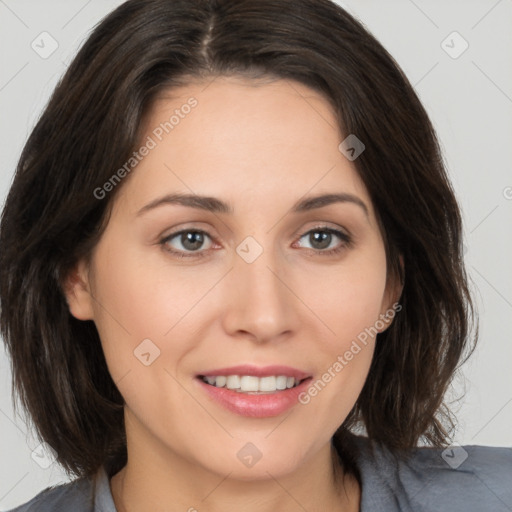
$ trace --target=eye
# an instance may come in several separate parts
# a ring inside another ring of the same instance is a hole
[[[200,255],[202,251],[210,249],[213,243],[211,238],[205,231],[188,229],[167,235],[161,242],[167,250],[185,257],[189,255],[188,253],[194,253],[193,256]]]
[[[341,250],[350,244],[351,239],[348,235],[338,230],[326,227],[318,227],[307,232],[300,237],[300,246],[303,247],[309,248],[324,254],[332,254]]]
[[[203,257],[214,244],[211,236],[204,231],[195,229],[186,229],[169,234],[160,241],[165,250],[179,257]],[[305,233],[300,237],[299,242],[293,245],[313,250],[322,255],[327,255],[334,254],[341,251],[351,244],[351,238],[346,233],[326,226],[322,226],[313,229]]]

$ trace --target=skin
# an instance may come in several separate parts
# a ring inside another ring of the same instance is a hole
[[[400,292],[387,276],[385,252],[373,205],[355,167],[337,148],[343,137],[329,103],[318,93],[298,83],[281,80],[261,84],[234,77],[220,77],[209,83],[195,83],[170,91],[155,103],[144,124],[145,138],[193,95],[199,104],[138,164],[115,198],[109,222],[89,261],[80,261],[68,279],[67,296],[71,313],[80,320],[93,319],[100,335],[109,370],[124,398],[129,463],[110,482],[118,511],[240,511],[359,510],[361,488],[354,477],[332,470],[330,439],[356,402],[368,373],[374,347],[374,338],[306,405],[298,404],[278,417],[248,419],[227,410],[209,398],[194,377],[202,370],[242,364],[293,366],[318,378],[348,349],[355,338],[393,306]],[[143,206],[169,193],[208,195],[230,203],[234,213],[216,213],[170,203],[137,215]],[[340,202],[298,214],[289,211],[298,199],[333,192],[352,194],[364,203],[368,212],[354,202]],[[203,245],[194,253],[179,236],[161,243],[161,239],[184,228],[207,231]],[[308,233],[334,228],[351,236],[348,244],[333,234],[328,248],[340,248],[336,254],[324,255],[326,249]],[[264,251],[253,263],[246,263],[235,250],[247,236],[252,236]],[[160,349],[160,356],[146,367],[133,354],[143,339],[149,339]],[[236,454],[249,441],[263,454],[260,460],[250,468],[241,463]],[[171,253],[168,248],[190,254],[187,258]]]

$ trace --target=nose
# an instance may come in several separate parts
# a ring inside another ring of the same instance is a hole
[[[228,295],[223,312],[223,327],[228,334],[235,337],[243,337],[258,342],[268,342],[288,337],[297,329],[299,317],[297,310],[299,302],[292,292],[291,272],[272,255],[271,251],[265,251],[254,261],[250,263],[236,254],[232,271],[228,275],[229,280],[226,284],[225,291]]]

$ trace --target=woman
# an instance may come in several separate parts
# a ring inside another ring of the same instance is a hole
[[[474,348],[471,304],[461,254],[461,219],[430,120],[408,81],[388,53],[356,20],[328,0],[219,1],[128,0],[94,30],[64,76],[23,151],[0,225],[1,330],[11,356],[16,387],[43,440],[53,449],[60,464],[79,479],[41,494],[17,510],[131,511],[207,510],[284,511],[307,510],[510,510],[511,449],[447,446],[453,423],[442,399],[455,371]],[[417,448],[420,439],[433,447]]]

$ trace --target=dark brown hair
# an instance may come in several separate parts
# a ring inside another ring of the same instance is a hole
[[[375,206],[385,243],[389,275],[403,281],[402,308],[389,329],[378,336],[370,371],[359,399],[333,439],[340,453],[350,456],[345,441],[355,427],[364,426],[369,437],[397,454],[405,454],[421,440],[442,447],[454,425],[452,416],[442,400],[470,342],[473,313],[462,257],[461,215],[445,170],[433,126],[408,80],[390,55],[358,21],[329,0],[129,0],[106,17],[93,31],[62,78],[24,148],[3,211],[0,228],[0,272],[1,330],[12,361],[13,385],[42,438],[56,451],[58,461],[70,474],[90,476],[103,464],[112,475],[127,462],[122,398],[109,374],[94,323],[72,318],[62,291],[63,279],[79,258],[88,256],[100,236],[121,183],[101,201],[93,194],[125,163],[137,145],[142,119],[159,93],[188,81],[219,76],[271,77],[298,81],[321,93],[334,108],[342,135],[355,134],[367,148],[354,162]]]

